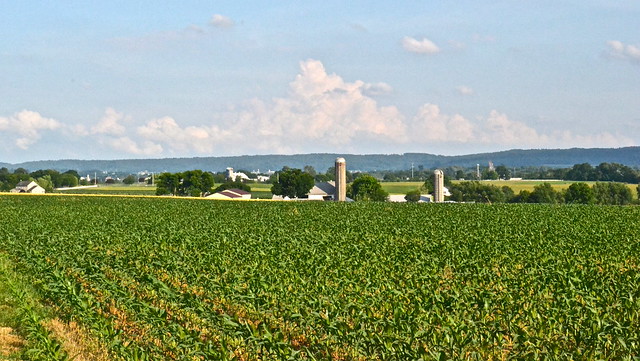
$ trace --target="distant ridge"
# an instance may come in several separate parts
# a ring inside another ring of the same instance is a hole
[[[309,165],[322,172],[332,165],[336,157],[344,157],[350,170],[370,171],[379,170],[403,170],[415,167],[431,168],[452,166],[473,167],[477,164],[486,165],[490,161],[497,165],[505,165],[511,167],[536,166],[557,167],[569,167],[575,164],[588,163],[595,165],[605,162],[622,164],[633,167],[640,167],[640,147],[625,147],[623,148],[591,148],[511,150],[505,151],[455,156],[449,156],[420,153],[390,154],[367,154],[363,155],[336,153],[323,153],[284,155],[253,155],[213,157],[146,159],[100,160],[62,160],[34,161],[14,164],[0,163],[0,167],[6,167],[10,169],[24,168],[30,171],[42,169],[53,169],[61,171],[72,169],[80,172],[97,171],[135,173],[142,171],[155,172],[176,172],[195,169],[218,172],[230,167],[247,170],[278,170],[285,166],[300,168]]]

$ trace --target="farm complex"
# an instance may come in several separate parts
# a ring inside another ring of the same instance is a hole
[[[78,322],[88,335],[102,342],[113,359],[168,360],[234,359],[241,360],[291,360],[568,359],[636,359],[640,348],[640,208],[577,205],[505,204],[417,204],[317,202],[215,202],[198,199],[64,196],[28,196],[0,194],[0,250],[39,291],[44,302],[56,306],[53,312],[65,322]]]

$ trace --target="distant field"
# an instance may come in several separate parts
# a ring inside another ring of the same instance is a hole
[[[492,181],[489,180],[481,182],[494,185],[500,187],[507,186],[511,188],[516,194],[523,190],[533,191],[535,186],[547,182],[556,190],[560,190],[568,188],[572,184],[577,182],[573,181],[545,180],[507,180],[509,181],[500,180]],[[405,194],[409,191],[419,188],[425,182],[383,182],[381,187],[391,194]],[[628,186],[637,197],[637,185],[629,184]],[[591,186],[596,182],[584,182]],[[453,181],[455,183],[462,181]]]
[[[102,185],[96,188],[87,188],[61,191],[58,193],[67,194],[99,194],[122,195],[155,195],[155,186],[133,185],[120,185]],[[568,188],[574,181],[540,180],[510,180],[508,181],[482,181],[499,187],[506,186],[510,187],[516,194],[523,190],[533,191],[534,187],[539,184],[546,182],[551,184],[554,189],[559,190]],[[424,182],[382,182],[382,187],[390,194],[405,194],[422,186]],[[250,185],[252,192],[253,198],[264,199],[271,198],[271,184],[257,183]],[[629,184],[629,187],[637,198],[637,192],[636,185]],[[596,182],[585,182],[591,185]]]
[[[62,194],[98,194],[121,195],[155,195],[156,186],[136,185],[128,185],[118,184],[116,185],[100,185],[96,188],[86,188],[72,189],[61,191],[55,191]]]

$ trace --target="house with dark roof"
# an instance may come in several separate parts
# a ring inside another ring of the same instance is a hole
[[[20,181],[16,186],[16,187],[9,191],[12,193],[23,193],[44,194],[46,190],[33,181]]]
[[[214,193],[206,197],[208,199],[237,200],[251,199],[251,193],[240,189],[232,188],[234,189],[229,189]]]

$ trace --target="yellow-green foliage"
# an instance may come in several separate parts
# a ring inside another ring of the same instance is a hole
[[[367,360],[470,359],[633,359],[640,348],[640,207],[514,205],[275,202],[208,202],[182,199],[92,197],[34,197],[0,196],[0,250],[15,258],[45,296],[60,307],[60,311],[85,323],[123,359],[274,359]]]

